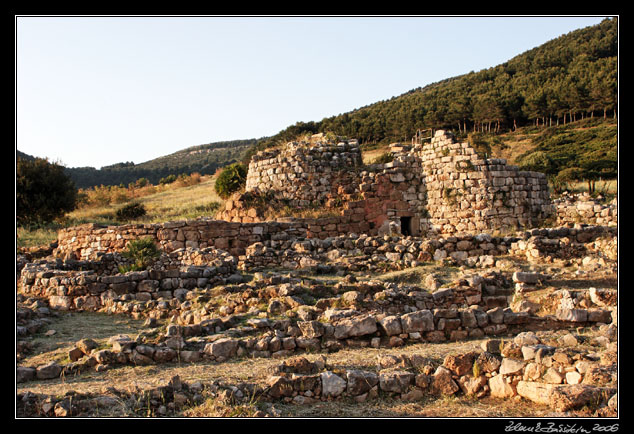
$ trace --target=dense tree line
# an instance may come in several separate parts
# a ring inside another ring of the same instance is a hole
[[[409,91],[405,94],[316,122],[300,122],[257,144],[246,157],[257,150],[266,148],[297,133],[331,131],[339,135],[357,138],[362,143],[383,143],[395,141],[408,141],[416,130],[428,128],[450,128],[460,133],[513,131],[520,126],[529,125],[546,126],[561,125],[587,117],[616,117],[617,103],[617,55],[618,49],[617,18],[604,20],[600,24],[571,32],[517,56],[505,63],[479,72],[473,72]]]

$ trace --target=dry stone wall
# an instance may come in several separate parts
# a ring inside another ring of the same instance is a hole
[[[441,233],[478,232],[492,229],[525,227],[535,225],[552,214],[553,210],[550,199],[545,175],[537,172],[521,171],[516,167],[507,165],[504,159],[482,159],[468,143],[455,143],[451,134],[438,130],[429,144],[424,145],[421,154],[427,190],[427,207],[432,227]]]
[[[616,198],[608,204],[604,204],[586,195],[565,195],[553,201],[556,208],[557,225],[581,223],[603,226],[616,226],[618,213],[617,199]]]
[[[58,234],[58,245],[54,252],[57,257],[65,257],[80,260],[95,259],[99,254],[117,252],[125,249],[129,241],[148,237],[154,240],[164,251],[169,252],[184,248],[201,248],[214,247],[236,255],[243,254],[247,246],[257,242],[271,239],[306,236],[306,226],[300,222],[268,222],[247,224],[208,219],[199,219],[169,222],[157,224],[142,224],[104,227],[96,224],[88,224],[60,230]]]
[[[288,143],[282,151],[266,151],[259,153],[253,157],[249,165],[246,184],[246,191],[272,192],[275,198],[288,200],[291,206],[305,207],[314,204],[320,204],[327,198],[329,194],[341,184],[337,179],[341,172],[361,165],[361,154],[357,140],[335,144],[326,144],[322,143],[312,144],[293,142]]]
[[[168,254],[163,254],[148,270],[119,273],[119,265],[125,265],[128,261],[116,254],[102,255],[98,261],[65,262],[44,260],[27,264],[20,272],[20,283],[25,295],[47,298],[51,308],[65,310],[99,310],[115,300],[127,301],[134,300],[144,302],[165,298],[180,297],[193,288],[207,288],[227,282],[237,269],[237,259],[225,252],[211,248],[201,250],[197,249],[181,249]]]

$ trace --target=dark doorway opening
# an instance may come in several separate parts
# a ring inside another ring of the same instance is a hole
[[[412,217],[400,217],[401,229],[401,234],[404,236],[408,236],[412,235],[412,231],[411,224]]]

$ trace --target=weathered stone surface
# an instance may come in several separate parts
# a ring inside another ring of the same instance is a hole
[[[237,351],[239,343],[238,340],[229,338],[224,338],[208,344],[204,347],[204,352],[212,356],[217,357],[229,358],[235,355]]]
[[[504,358],[499,369],[499,374],[504,375],[508,375],[517,374],[522,371],[526,364],[526,362],[510,358]]]
[[[36,372],[36,378],[40,380],[45,380],[49,379],[58,378],[62,371],[62,366],[54,362],[49,362],[51,363],[37,367]]]
[[[508,382],[505,376],[501,374],[491,377],[489,380],[490,393],[492,397],[501,398],[509,398],[515,396],[517,392],[515,388],[512,384]]]
[[[500,347],[501,341],[498,339],[487,339],[481,343],[481,348],[486,352],[494,354],[500,354]]]
[[[69,359],[73,362],[74,362],[80,359],[85,355],[83,351],[81,349],[77,348],[72,348],[68,353]]]
[[[600,402],[603,397],[603,389],[596,387],[585,385],[565,385],[553,389],[550,395],[550,400],[549,404],[557,411],[563,412],[582,407],[590,403],[596,402]]]
[[[377,331],[377,323],[375,318],[370,315],[353,318],[348,318],[341,320],[335,324],[334,335],[335,339],[342,339],[367,335]]]
[[[401,321],[403,333],[406,333],[432,331],[434,330],[434,324],[433,315],[430,310],[421,310],[407,314],[401,316]]]
[[[551,401],[551,397],[552,391],[557,387],[561,387],[551,384],[528,381],[519,381],[516,388],[518,394],[524,398],[536,403],[545,405],[549,405]]]
[[[199,351],[193,351],[183,350],[178,352],[178,356],[181,362],[186,363],[193,363],[201,360],[201,352]]]
[[[97,351],[92,354],[98,364],[106,365],[109,364],[114,363],[116,359],[116,357],[115,353],[109,350],[103,350]]]
[[[31,367],[24,367],[18,366],[16,369],[16,382],[19,383],[30,381],[36,378],[36,369]]]
[[[293,394],[293,385],[291,380],[285,377],[279,376],[270,376],[267,382],[268,389],[267,391],[268,395],[274,398],[288,397]]]
[[[324,326],[321,322],[317,321],[298,321],[297,325],[300,329],[303,335],[308,338],[316,338],[321,337],[324,333]]]
[[[460,388],[452,378],[451,373],[447,368],[441,366],[437,368],[432,377],[431,385],[431,389],[433,393],[444,395],[451,395],[457,392]]]
[[[372,372],[356,370],[348,370],[346,374],[347,380],[347,393],[352,396],[361,395],[368,392],[379,383],[379,377],[376,373]]]
[[[556,369],[552,367],[550,367],[543,376],[543,381],[547,383],[556,384],[561,384],[563,381],[564,376]]]
[[[521,347],[522,355],[524,360],[534,360],[539,352],[542,357],[545,355],[553,354],[555,350],[555,347],[553,347],[541,344],[536,345],[526,345]]]
[[[454,374],[458,376],[463,376],[469,373],[473,373],[473,365],[475,360],[478,355],[474,352],[464,354],[456,355],[449,355],[444,358],[443,366],[450,370]]]
[[[461,390],[467,395],[474,395],[478,394],[487,383],[487,377],[483,375],[479,375],[478,377],[474,377],[471,375],[464,375],[459,378],[458,383]]]
[[[295,357],[287,360],[282,363],[282,368],[284,372],[289,372],[299,374],[315,374],[320,371],[323,367],[323,363],[311,362],[304,357]]]
[[[485,351],[478,356],[474,364],[477,364],[479,370],[484,373],[489,373],[496,372],[499,368],[501,366],[502,358],[498,355]]]
[[[127,351],[131,350],[134,345],[135,345],[135,341],[131,339],[129,335],[117,335],[111,337],[108,341],[112,346],[113,351],[120,352]]]
[[[65,310],[69,310],[73,305],[73,301],[72,297],[66,296],[50,296],[49,299],[49,306],[53,309]]]
[[[579,322],[583,322],[587,321],[588,317],[588,311],[584,309],[559,308],[556,313],[556,317],[560,320],[565,321]]]
[[[385,392],[398,393],[404,393],[408,391],[409,387],[414,381],[415,375],[409,372],[403,371],[398,371],[394,372],[383,372],[379,374],[379,385],[381,390]]]
[[[99,344],[95,341],[91,339],[82,339],[76,343],[77,348],[79,348],[83,353],[87,355],[91,353],[95,348],[98,348]]]
[[[403,331],[400,319],[398,316],[387,316],[379,321],[381,328],[387,336],[400,335]]]
[[[327,397],[336,397],[340,395],[345,391],[347,386],[346,381],[337,375],[330,371],[325,372],[321,373],[322,396]]]
[[[523,272],[515,272],[512,277],[514,282],[525,283],[534,285],[539,283],[545,280],[545,276],[539,273]]]

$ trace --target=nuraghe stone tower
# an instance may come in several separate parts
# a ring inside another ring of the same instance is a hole
[[[246,190],[271,195],[294,206],[327,206],[333,202],[344,203],[343,212],[367,224],[370,233],[379,233],[391,224],[397,224],[404,235],[473,233],[534,226],[554,213],[544,173],[520,170],[515,166],[507,165],[505,159],[484,159],[467,143],[456,143],[450,131],[438,130],[428,143],[408,145],[395,144],[391,146],[393,161],[386,164],[363,166],[359,146],[355,140],[332,144],[291,142],[282,150],[262,152],[253,157],[248,170]]]

